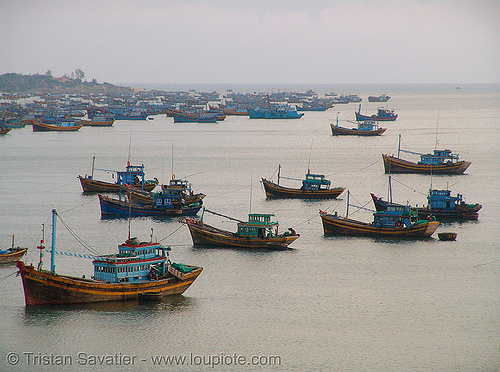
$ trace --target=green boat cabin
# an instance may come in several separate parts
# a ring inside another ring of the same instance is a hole
[[[276,237],[278,234],[278,228],[279,224],[275,221],[271,221],[271,217],[275,214],[249,214],[249,222],[242,222],[238,223],[238,230],[237,235],[241,237],[253,238],[257,238]]]

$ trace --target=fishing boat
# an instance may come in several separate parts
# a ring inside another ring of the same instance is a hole
[[[383,95],[375,96],[369,96],[368,99],[369,102],[387,102],[391,97],[385,94],[381,94]]]
[[[136,166],[127,162],[126,171],[117,171],[117,180],[115,183],[96,180],[94,178],[95,155],[93,158],[91,175],[78,176],[83,190],[83,192],[104,192],[117,193],[126,185],[145,191],[152,191],[159,183],[157,179],[151,180],[145,180],[144,165]]]
[[[219,112],[194,112],[192,113],[184,111],[178,110],[172,110],[172,115],[174,119],[174,123],[214,123],[218,121],[221,115]]]
[[[115,120],[114,115],[110,114],[100,113],[102,114],[96,113],[90,118],[90,120],[81,119],[81,123],[83,126],[102,127],[106,127],[113,126]]]
[[[479,215],[478,212],[483,207],[479,204],[466,204],[461,193],[453,197],[450,190],[444,190],[430,189],[427,197],[428,205],[424,207],[412,207],[412,210],[415,211],[420,219],[424,219],[433,216],[439,221],[450,221],[473,220],[477,220]],[[383,199],[372,194],[371,194],[376,210],[381,211],[385,210],[387,206],[394,203],[383,200]]]
[[[125,301],[181,294],[186,291],[203,270],[201,267],[171,262],[169,256],[170,248],[153,241],[152,233],[150,241],[142,242],[138,239],[129,236],[125,243],[118,245],[118,253],[98,256],[85,256],[93,259],[93,274],[90,278],[70,276],[58,274],[55,270],[56,238],[56,221],[57,211],[52,210],[52,234],[51,261],[50,270],[43,269],[43,252],[45,248],[43,243],[39,246],[40,252],[40,262],[36,268],[32,265],[27,265],[21,260],[17,264],[23,283],[26,306],[41,305],[92,303],[110,301]]]
[[[181,197],[172,201],[174,204],[183,202],[185,204],[202,203],[202,200],[206,195],[202,193],[193,193],[192,186],[186,179],[175,179],[175,175],[172,175],[172,178],[167,185],[161,185],[161,190],[158,192],[150,192],[138,190],[137,188],[131,188],[129,194],[132,202],[153,205],[155,204],[155,198],[158,198],[162,194],[177,194]]]
[[[15,247],[14,243],[15,237],[13,234],[12,239],[12,246],[9,248],[5,250],[0,250],[0,264],[9,263],[15,262],[21,259],[26,254],[27,250],[27,248]]]
[[[118,200],[98,193],[101,211],[101,217],[148,217],[165,218],[183,216],[195,216],[202,207],[202,200],[187,204],[179,193],[169,189],[165,189],[160,193],[153,195],[154,204],[132,202],[129,197],[125,197],[120,194]]]
[[[355,128],[347,128],[339,126],[338,121],[338,116],[336,124],[330,123],[332,134],[333,136],[344,135],[369,136],[378,136],[382,134],[386,131],[386,128],[382,128],[378,126],[378,124],[374,121],[361,121],[354,123],[358,126]]]
[[[458,154],[454,154],[449,150],[439,150],[435,149],[432,154],[425,154],[404,150],[401,149],[401,135],[399,135],[399,141],[397,157],[392,155],[382,154],[383,161],[384,163],[385,173],[408,173],[431,174],[462,174],[470,166],[471,162],[465,161],[459,161],[459,157]],[[400,158],[400,152],[412,154],[420,155],[420,161],[416,163],[406,160]]]
[[[235,233],[217,228],[203,223],[203,214],[201,219],[186,218],[185,221],[189,229],[193,242],[194,246],[206,246],[230,248],[282,249],[285,249],[300,236],[291,228],[281,235],[278,230],[279,225],[278,222],[270,220],[273,214],[259,214],[253,213],[249,214],[249,218],[247,222],[204,209],[204,212],[208,212],[237,222],[237,230]]]
[[[83,125],[78,123],[74,120],[62,120],[54,124],[46,123],[39,121],[32,121],[32,127],[34,132],[45,131],[60,131],[64,132],[73,131],[78,131]]]
[[[300,119],[305,113],[298,113],[296,107],[290,105],[284,104],[282,105],[278,105],[269,109],[264,112],[264,119]]]
[[[370,116],[366,115],[363,115],[360,113],[361,109],[361,104],[357,112],[355,112],[356,121],[394,121],[397,119],[398,115],[392,110],[385,108],[382,107],[378,108],[377,113]]]
[[[280,177],[281,166],[279,164],[278,173],[278,184],[264,178],[262,180],[267,198],[286,198],[309,199],[333,199],[338,197],[345,189],[344,187],[331,188],[331,181],[325,179],[325,176],[320,174],[313,174],[308,170],[302,183],[301,188],[293,188],[282,186],[280,184],[280,178],[288,178],[286,177]]]
[[[330,214],[320,210],[320,215],[322,222],[325,235],[365,236],[400,239],[414,239],[430,237],[441,223],[434,220],[419,220],[416,215],[409,206],[392,204],[387,206],[386,210],[373,213],[374,218],[372,223],[368,223],[348,218],[348,210],[345,217],[342,217],[336,213]],[[349,194],[348,192],[347,204],[349,207]]]

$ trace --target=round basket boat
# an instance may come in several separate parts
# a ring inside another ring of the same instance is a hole
[[[439,240],[444,241],[455,241],[457,236],[457,233],[451,232],[444,232],[442,233],[438,233],[438,236]]]

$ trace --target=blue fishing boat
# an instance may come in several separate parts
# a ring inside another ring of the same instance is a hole
[[[446,190],[430,189],[427,197],[428,205],[423,207],[412,207],[412,210],[415,211],[420,219],[424,219],[432,217],[439,221],[450,221],[473,220],[477,220],[479,210],[483,207],[479,204],[466,204],[461,193],[453,197],[450,190]],[[386,201],[381,198],[371,194],[376,210],[381,211],[386,210],[388,205],[393,205],[394,203]]]
[[[399,135],[398,153],[397,157],[392,155],[382,154],[386,174],[395,173],[407,173],[430,174],[462,174],[470,166],[471,162],[465,161],[460,161],[458,154],[454,154],[449,150],[439,150],[435,149],[432,154],[424,154],[401,149],[401,135]],[[421,160],[417,163],[406,160],[400,158],[400,152],[419,155]]]
[[[165,296],[183,294],[202,272],[201,267],[171,262],[169,256],[170,247],[165,247],[154,241],[152,233],[149,241],[141,241],[137,238],[128,237],[126,241],[118,246],[118,253],[98,256],[85,256],[85,258],[93,258],[93,274],[90,278],[69,276],[56,273],[55,268],[56,217],[58,213],[53,209],[52,228],[52,240],[50,270],[43,269],[43,252],[45,248],[43,243],[39,246],[40,252],[40,261],[36,269],[32,264],[28,266],[22,261],[16,262],[20,273],[24,289],[25,300],[26,306],[41,305],[88,303],[111,301],[126,301],[142,299],[157,299]]]
[[[153,203],[147,202],[133,202],[130,196],[126,197],[120,193],[118,199],[109,197],[99,194],[99,198],[101,210],[101,215],[103,218],[108,217],[151,217],[164,218],[182,216],[195,216],[201,208],[203,203],[201,197],[192,202],[187,202],[182,189],[164,186],[160,192],[152,194]]]
[[[369,102],[387,102],[391,97],[385,94],[381,94],[383,95],[375,96],[369,96],[368,99]]]
[[[370,116],[366,115],[362,115],[360,112],[361,110],[361,106],[360,104],[358,111],[359,112],[355,112],[356,121],[394,121],[397,119],[398,115],[392,110],[385,108],[382,107],[378,108],[377,113]]]
[[[128,161],[125,171],[117,171],[117,181],[114,183],[94,179],[94,175],[95,155],[92,162],[92,170],[90,175],[78,176],[83,190],[83,192],[105,192],[118,193],[126,185],[132,186],[134,188],[144,191],[152,191],[159,183],[157,179],[151,180],[145,180],[144,165],[132,165]]]
[[[278,105],[265,111],[264,114],[265,119],[300,119],[305,113],[298,113],[295,106],[287,105]]]
[[[275,183],[262,177],[262,180],[267,198],[285,198],[308,199],[335,199],[346,189],[343,187],[339,187],[331,188],[331,181],[326,179],[324,175],[320,174],[312,174],[309,169],[304,179],[300,188],[291,188],[280,185],[280,178],[281,164],[279,165],[278,172],[278,181]],[[288,178],[286,177],[281,177],[282,178]]]
[[[172,110],[171,113],[174,119],[174,123],[214,123],[218,121],[221,116],[221,112],[208,112],[204,111],[190,112],[178,110]]]
[[[365,236],[402,239],[413,239],[430,237],[441,223],[434,220],[419,220],[417,214],[408,206],[393,204],[389,204],[386,210],[373,212],[373,223],[368,223],[348,218],[348,208],[347,210],[346,217],[342,217],[336,213],[330,214],[320,211],[322,221],[325,235]],[[349,193],[348,191],[347,205],[349,208]]]
[[[204,211],[238,222],[238,228],[236,232],[232,232],[224,230],[208,225],[203,222],[203,215],[200,220],[196,219],[186,218],[185,221],[189,229],[193,242],[194,246],[208,246],[253,249],[285,249],[300,236],[291,227],[284,233],[279,233],[278,229],[279,225],[277,221],[272,221],[273,214],[259,214],[255,213],[249,214],[248,221],[244,221],[205,209]]]

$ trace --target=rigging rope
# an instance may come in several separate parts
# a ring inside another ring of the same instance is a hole
[[[17,270],[12,273],[5,276],[1,278],[0,277],[0,282],[7,279],[8,278],[16,274],[17,274]]]
[[[158,241],[159,242],[161,242],[171,236],[183,227],[184,227],[184,224],[181,224],[178,228],[168,235]]]
[[[93,254],[98,256],[103,255],[88,244],[81,239],[66,223],[61,217],[58,213],[57,215],[58,217],[61,222],[75,239],[78,242],[85,248]]]

